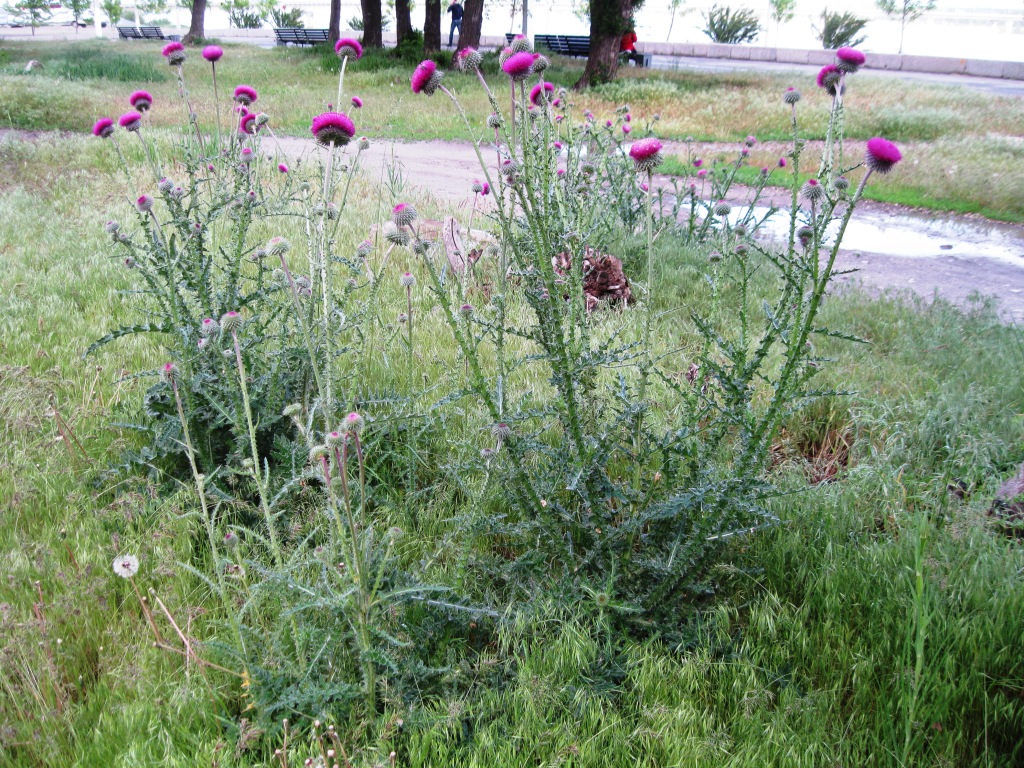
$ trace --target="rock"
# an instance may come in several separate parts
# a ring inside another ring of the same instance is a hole
[[[989,510],[989,515],[994,518],[997,524],[1006,534],[1024,538],[1024,463],[1019,468],[1016,476],[1005,481],[996,492],[995,498]]]

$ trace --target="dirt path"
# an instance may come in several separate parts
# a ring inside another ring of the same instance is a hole
[[[996,297],[1002,317],[1011,322],[1024,323],[1024,227],[992,222],[973,216],[925,213],[888,204],[863,201],[853,218],[858,228],[849,230],[837,263],[837,270],[856,269],[856,273],[838,278],[840,284],[860,284],[875,294],[887,291],[911,292],[929,300],[937,296],[966,307],[973,295]],[[385,162],[392,160],[401,168],[407,187],[462,206],[468,198],[471,181],[481,176],[475,154],[468,143],[436,141],[414,142],[374,141],[364,155],[365,170],[378,179]],[[309,140],[291,138],[282,140],[283,149],[295,158],[321,151]],[[493,150],[483,152],[486,161],[493,159]]]

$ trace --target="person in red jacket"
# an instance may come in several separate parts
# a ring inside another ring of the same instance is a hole
[[[637,41],[637,36],[634,29],[630,28],[623,35],[620,46],[620,57],[627,61],[632,60],[638,67],[643,65],[643,55],[635,50],[635,44]]]

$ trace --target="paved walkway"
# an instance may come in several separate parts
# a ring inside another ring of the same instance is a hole
[[[821,67],[817,65],[792,64],[779,62],[761,62],[695,57],[680,57],[653,55],[652,68],[663,70],[720,73],[749,71],[793,73],[805,77],[815,77]],[[1024,97],[1024,81],[963,75],[948,75],[906,71],[874,70],[866,69],[860,71],[856,77],[877,77],[942,86],[959,86],[1007,97]]]

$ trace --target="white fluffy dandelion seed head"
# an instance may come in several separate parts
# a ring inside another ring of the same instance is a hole
[[[114,560],[112,565],[114,573],[118,576],[124,579],[131,579],[139,572],[139,561],[137,557],[129,554],[120,556]]]

